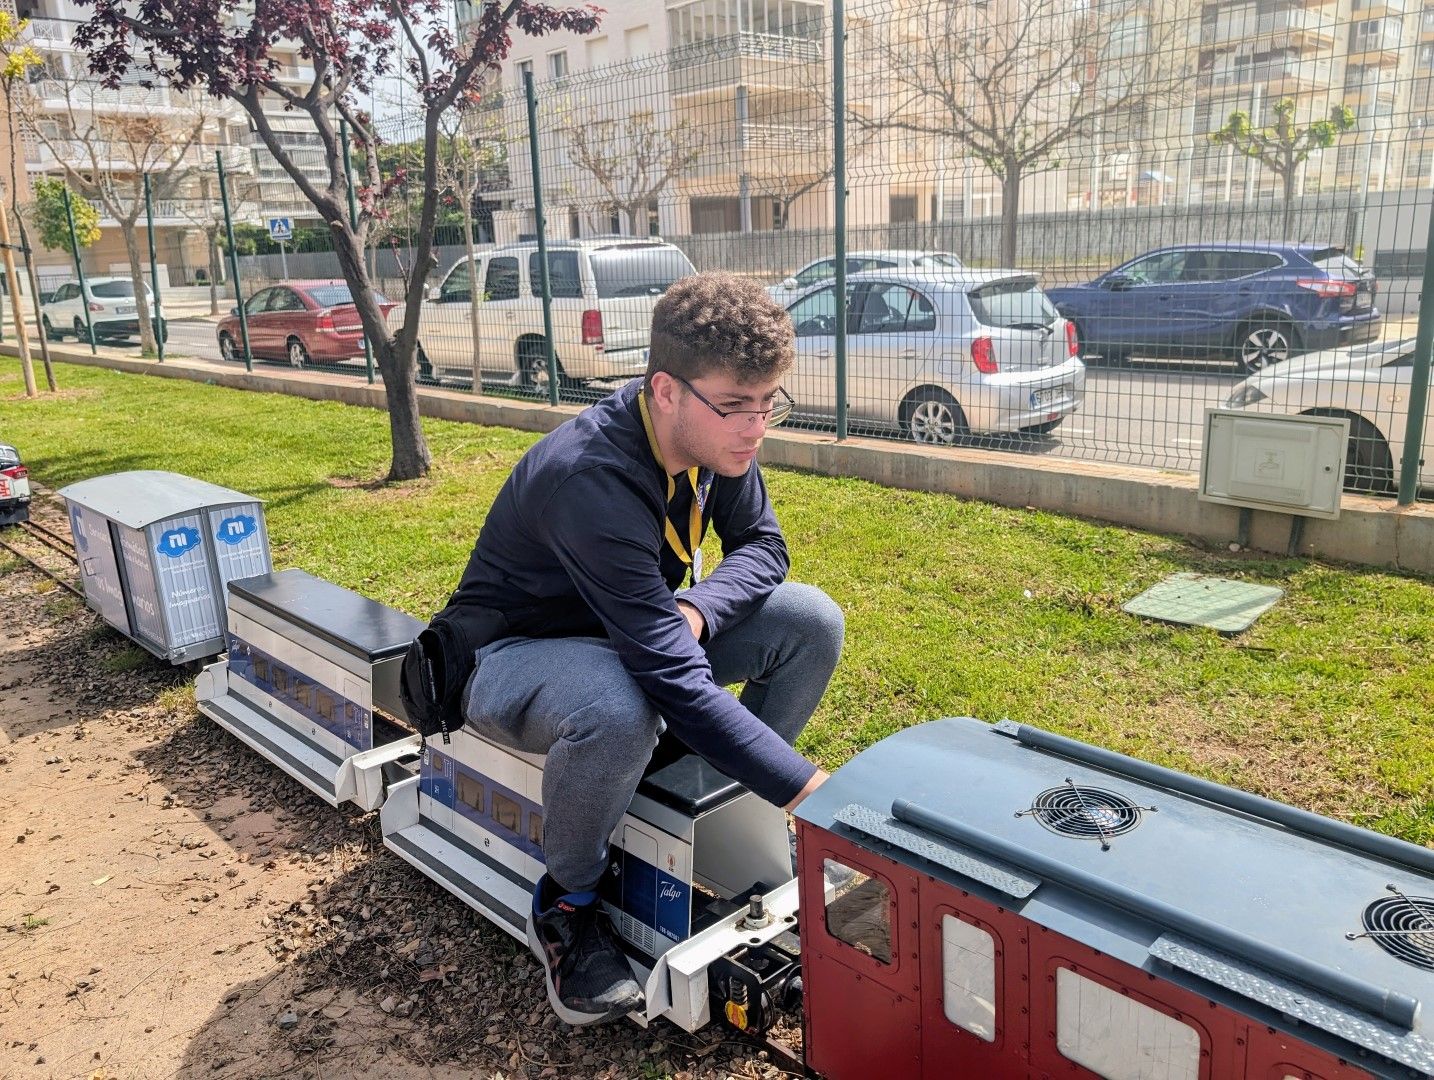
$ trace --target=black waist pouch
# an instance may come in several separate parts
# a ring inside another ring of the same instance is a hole
[[[400,698],[410,721],[424,738],[441,733],[444,744],[450,742],[450,732],[462,727],[463,690],[474,669],[476,650],[510,634],[508,621],[500,612],[480,607],[451,605],[438,613],[411,644],[403,660],[400,677]]]

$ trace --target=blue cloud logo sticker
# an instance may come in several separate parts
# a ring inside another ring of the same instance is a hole
[[[156,549],[159,554],[172,558],[180,558],[200,545],[200,534],[196,528],[188,526],[167,530],[160,536]]]
[[[239,514],[224,519],[218,523],[215,535],[218,541],[232,546],[240,544],[257,532],[257,520],[253,515]]]

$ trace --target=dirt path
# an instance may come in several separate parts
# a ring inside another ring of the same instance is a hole
[[[376,816],[335,811],[195,712],[190,677],[148,658],[52,583],[0,552],[0,1077],[117,1078],[206,1077],[530,1077],[659,1078],[772,1077],[787,1075],[752,1046],[713,1028],[692,1037],[665,1023],[644,1031],[630,1024],[572,1032],[548,1013],[536,965],[522,948],[383,849]]]

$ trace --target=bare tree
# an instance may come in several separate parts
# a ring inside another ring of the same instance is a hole
[[[1146,0],[990,0],[980,3],[954,3],[949,0],[910,0],[900,16],[870,27],[870,53],[892,93],[869,118],[855,113],[848,119],[860,125],[948,140],[964,147],[1000,179],[1002,188],[1002,263],[1014,264],[1021,183],[1025,177],[1061,166],[1059,152],[1068,142],[1090,135],[1101,118],[1137,114],[1157,103],[1164,107],[1183,90],[1184,51],[1173,48],[1182,21],[1154,13]]]
[[[481,383],[480,356],[480,285],[476,278],[476,254],[473,237],[473,204],[480,191],[492,181],[497,170],[506,164],[507,148],[501,108],[482,108],[470,106],[446,114],[441,125],[442,137],[437,175],[442,191],[457,203],[461,216],[469,276],[469,310],[473,347],[473,384],[476,389]]]
[[[1282,239],[1291,239],[1292,212],[1298,169],[1311,155],[1334,145],[1338,138],[1356,127],[1356,118],[1352,109],[1343,104],[1332,106],[1328,119],[1317,120],[1302,126],[1296,120],[1296,102],[1285,97],[1270,106],[1276,120],[1271,126],[1261,127],[1254,124],[1249,113],[1243,110],[1232,111],[1223,127],[1209,135],[1212,143],[1232,147],[1239,153],[1264,165],[1280,178],[1283,192]]]
[[[148,176],[153,197],[166,200],[177,194],[184,180],[202,164],[202,135],[215,129],[216,113],[213,101],[201,95],[125,86],[108,89],[74,71],[37,83],[21,101],[19,113],[24,129],[47,148],[70,186],[99,205],[120,226],[135,294],[142,350],[147,356],[156,352],[155,323],[146,294],[138,223],[146,211],[144,184]],[[58,108],[45,103],[58,101]]]
[[[605,118],[596,110],[584,110],[573,113],[559,128],[573,164],[594,180],[609,211],[626,215],[632,235],[646,235],[645,216],[651,200],[702,156],[707,139],[691,120],[684,118],[665,125],[652,110],[637,110],[619,119]],[[638,215],[643,215],[644,224],[640,228]]]
[[[223,260],[220,240],[225,224],[223,209],[216,176],[201,170],[193,180],[193,197],[178,201],[177,206],[180,216],[193,223],[204,235],[207,264],[206,275],[208,279],[211,315],[220,314],[219,283],[223,275]],[[259,209],[259,185],[256,179],[239,171],[229,171],[226,165],[226,185],[233,219],[247,219]],[[236,303],[242,303],[244,298],[236,296]]]

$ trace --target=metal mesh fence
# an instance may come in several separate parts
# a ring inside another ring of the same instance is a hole
[[[749,274],[790,310],[798,336],[794,423],[812,429],[1186,470],[1198,468],[1206,407],[1348,417],[1350,487],[1392,494],[1407,454],[1408,412],[1417,369],[1413,351],[1434,170],[1434,14],[1403,0],[1254,0],[1193,5],[1151,0],[879,0],[838,5],[808,0],[671,0],[657,28],[623,29],[649,13],[610,12],[602,41],[643,41],[644,50],[612,63],[613,52],[556,40],[518,49],[490,91],[448,122],[440,140],[442,200],[433,267],[413,266],[418,191],[399,182],[381,205],[366,254],[375,288],[397,302],[416,273],[430,290],[420,316],[421,378],[447,386],[538,398],[550,392],[538,232],[548,250],[551,336],[562,400],[591,401],[644,369],[650,311],[666,285],[695,269]],[[256,358],[367,373],[357,337],[326,353],[293,328],[325,309],[281,282],[340,277],[327,235],[300,203],[281,206],[286,177],[259,151],[248,174],[230,174],[237,268]],[[379,108],[383,175],[412,172],[422,148],[418,115]],[[192,197],[213,250],[213,195]],[[293,228],[281,251],[264,222],[286,215]],[[522,74],[539,63],[530,110]],[[1426,493],[1434,483],[1434,466],[1418,464]],[[215,260],[207,279],[233,273]]]

